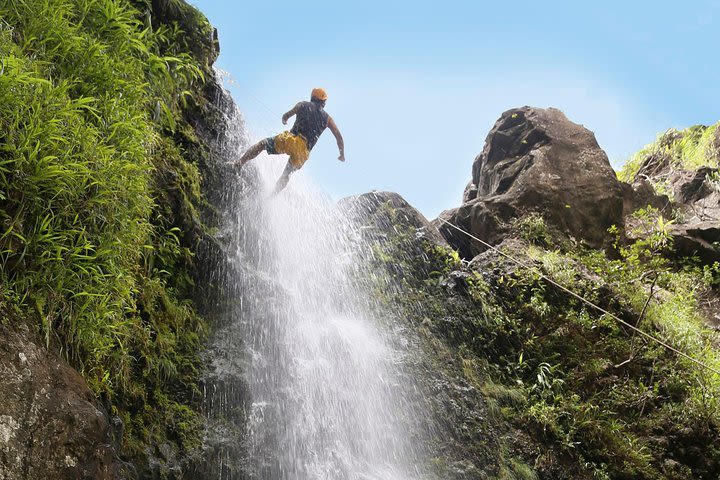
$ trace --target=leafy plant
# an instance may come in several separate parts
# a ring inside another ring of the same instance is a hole
[[[177,48],[183,32],[175,26],[148,27],[141,14],[129,0],[8,0],[0,4],[0,167],[0,263],[1,305],[39,328],[48,347],[57,349],[85,377],[92,390],[115,413],[127,419],[124,439],[127,454],[144,455],[148,442],[176,442],[180,448],[190,448],[197,442],[199,416],[191,401],[198,378],[198,352],[206,327],[189,302],[192,252],[182,244],[184,231],[156,200],[167,195],[170,188],[183,192],[187,211],[199,202],[197,167],[186,160],[172,135],[182,123],[182,110],[204,81],[202,68],[189,52]],[[179,179],[189,179],[186,185],[166,185],[157,173],[171,170]]]
[[[552,238],[544,219],[538,212],[532,212],[520,218],[515,222],[515,226],[520,232],[522,238],[533,244],[544,247],[549,247],[552,243]]]
[[[652,159],[658,165],[665,163],[681,169],[695,169],[701,166],[709,166],[716,167],[720,166],[720,137],[719,132],[720,122],[709,127],[698,125],[679,131],[675,129],[671,129],[659,136],[655,142],[645,147],[628,160],[617,175],[620,179],[627,182],[632,182],[642,166],[648,159]]]

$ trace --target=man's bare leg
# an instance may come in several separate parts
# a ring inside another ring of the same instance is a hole
[[[251,147],[234,163],[242,166],[250,160],[258,156],[262,152],[266,150],[267,144],[265,140],[262,140]]]
[[[274,195],[278,193],[284,189],[288,185],[290,175],[295,172],[297,168],[293,166],[291,162],[288,162],[282,174],[278,180],[273,194]]]

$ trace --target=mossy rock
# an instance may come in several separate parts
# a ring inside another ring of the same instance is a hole
[[[205,16],[198,9],[182,0],[151,0],[152,10],[152,20],[155,25],[160,24],[171,25],[175,23],[184,33],[182,37],[183,45],[183,50],[190,52],[197,61],[207,69],[213,65],[219,54],[220,49],[217,32]]]

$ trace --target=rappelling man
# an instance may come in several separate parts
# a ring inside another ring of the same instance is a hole
[[[345,162],[344,149],[344,143],[341,133],[332,118],[324,109],[327,99],[327,94],[323,88],[314,88],[311,93],[310,102],[304,101],[299,102],[289,111],[282,116],[282,122],[285,126],[292,116],[297,116],[290,131],[283,132],[274,137],[267,138],[250,147],[235,163],[241,166],[264,151],[270,154],[289,154],[289,160],[275,187],[275,193],[279,192],[287,185],[290,175],[301,168],[308,159],[310,152],[325,129],[329,128],[336,139],[340,155],[337,160]]]

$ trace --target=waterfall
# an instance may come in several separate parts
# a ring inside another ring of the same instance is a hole
[[[208,420],[206,447],[210,463],[219,465],[208,470],[208,478],[280,480],[420,480],[423,458],[418,424],[425,412],[418,411],[417,390],[406,366],[411,355],[402,334],[372,295],[373,281],[368,266],[369,249],[348,217],[301,171],[292,176],[289,186],[276,196],[270,195],[287,157],[262,155],[237,172],[228,169],[222,190],[222,230],[218,235],[230,260],[207,280],[217,285],[215,329],[208,352],[208,373],[205,380],[205,408]],[[248,144],[240,116],[234,107],[225,106],[229,124],[236,126],[218,139],[220,156],[227,161]]]

